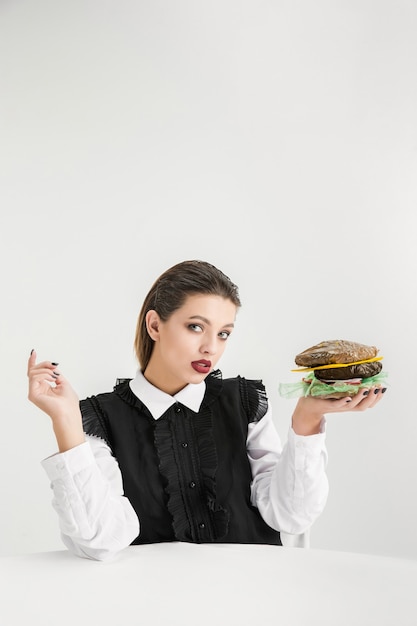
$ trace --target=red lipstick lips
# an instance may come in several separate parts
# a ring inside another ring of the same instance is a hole
[[[199,373],[205,374],[209,372],[211,367],[211,361],[205,360],[200,360],[198,361],[193,361],[191,364],[194,370],[198,372]]]

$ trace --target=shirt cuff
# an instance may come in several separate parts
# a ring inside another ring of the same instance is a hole
[[[51,482],[61,477],[65,474],[74,475],[95,463],[95,459],[88,441],[87,441],[65,452],[56,454],[43,460],[41,463]]]

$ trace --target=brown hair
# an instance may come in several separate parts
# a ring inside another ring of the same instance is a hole
[[[239,308],[241,304],[237,286],[222,272],[210,263],[197,260],[190,260],[181,262],[168,269],[154,282],[143,303],[138,319],[134,344],[136,355],[142,370],[146,369],[152,353],[154,343],[147,332],[146,323],[146,315],[149,310],[155,310],[163,321],[167,321],[173,312],[182,306],[189,295],[196,294],[208,294],[217,295],[230,300]]]

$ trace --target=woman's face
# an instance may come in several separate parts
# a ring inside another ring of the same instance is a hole
[[[225,349],[227,340],[233,329],[237,308],[230,300],[216,295],[196,294],[188,297],[182,307],[174,312],[167,321],[163,322],[155,311],[149,311],[146,318],[149,333],[154,342],[152,356],[144,373],[146,378],[155,386],[172,395],[190,383],[199,383],[214,369]]]

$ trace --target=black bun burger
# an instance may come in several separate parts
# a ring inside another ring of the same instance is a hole
[[[360,378],[369,378],[379,373],[382,369],[381,357],[377,357],[379,350],[374,346],[369,346],[351,341],[341,340],[334,340],[330,341],[324,341],[303,351],[295,357],[295,363],[313,370],[316,378],[326,381],[345,380]]]
[[[295,362],[301,368],[291,371],[300,372],[305,372],[306,376],[302,379],[302,383],[280,385],[280,394],[289,397],[308,395],[333,398],[356,395],[360,388],[373,386],[385,378],[385,373],[382,373],[382,357],[378,355],[378,348],[356,342],[344,340],[327,340],[313,346],[296,355]]]

